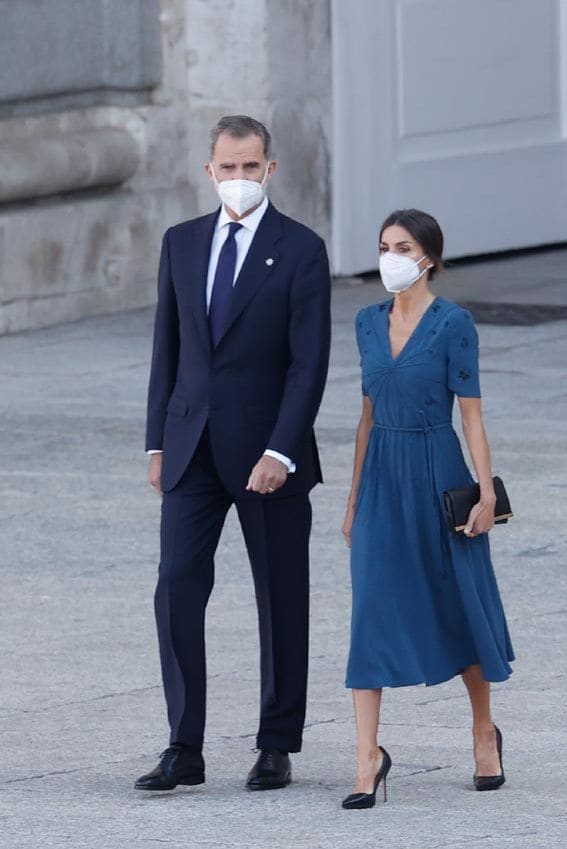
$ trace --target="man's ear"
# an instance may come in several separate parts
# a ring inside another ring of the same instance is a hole
[[[275,160],[271,160],[269,165],[268,168],[268,178],[272,178],[272,177],[275,173],[278,167],[278,162]]]
[[[215,176],[210,162],[208,162],[204,164],[204,169],[209,178],[212,182],[215,182]]]

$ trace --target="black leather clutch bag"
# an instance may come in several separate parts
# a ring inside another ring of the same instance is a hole
[[[446,520],[450,529],[460,533],[466,526],[471,509],[480,499],[480,488],[478,483],[463,488],[448,490],[443,493],[443,507]],[[500,477],[494,476],[493,481],[496,496],[495,523],[504,524],[513,516],[509,499],[503,482]]]

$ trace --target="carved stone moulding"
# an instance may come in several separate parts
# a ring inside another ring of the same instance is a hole
[[[134,174],[139,164],[139,152],[137,143],[125,129],[107,127],[85,132],[71,132],[5,142],[0,145],[0,203],[21,202],[52,195],[101,187],[111,187],[121,184]]]

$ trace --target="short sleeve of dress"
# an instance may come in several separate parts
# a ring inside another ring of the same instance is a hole
[[[361,367],[362,365],[362,361],[363,351],[362,340],[364,333],[364,328],[366,327],[367,317],[367,308],[363,308],[357,315],[355,321],[355,327],[356,337],[361,359]],[[364,378],[362,378],[362,393],[364,396],[368,396],[368,391],[364,383]]]
[[[471,313],[467,310],[459,308],[451,318],[449,330],[448,357],[448,386],[457,396],[481,398],[479,378],[479,353],[478,336]]]

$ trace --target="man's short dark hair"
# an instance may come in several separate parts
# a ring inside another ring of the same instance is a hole
[[[210,135],[211,141],[211,150],[210,148],[211,160],[214,156],[215,149],[219,136],[223,133],[227,133],[232,137],[241,139],[253,135],[257,136],[262,140],[264,156],[268,159],[271,155],[271,136],[267,129],[262,123],[251,117],[242,115],[223,116],[211,131]]]

